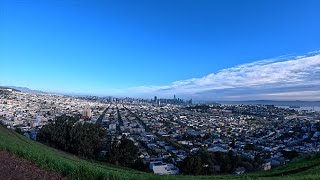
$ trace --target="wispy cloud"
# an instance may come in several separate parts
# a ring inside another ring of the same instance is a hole
[[[288,99],[294,99],[296,94],[290,93],[299,87],[299,98],[303,98],[303,94],[307,94],[309,92],[308,97],[310,98],[310,89],[307,91],[300,87],[314,87],[311,90],[316,90],[320,89],[320,51],[315,51],[303,56],[291,56],[279,57],[271,59],[258,61],[221,70],[203,77],[184,80],[174,82],[168,85],[160,86],[143,86],[130,88],[130,91],[140,92],[141,93],[165,95],[171,94],[180,94],[186,96],[195,97],[199,99],[208,98],[210,94],[213,94],[221,99],[227,99],[231,97],[237,97],[236,91],[241,90],[242,94],[237,95],[240,99],[248,95],[254,96],[269,97],[279,98],[282,95]],[[234,95],[228,96],[227,94],[232,92],[233,90]],[[273,93],[277,88],[277,94]],[[259,91],[265,91],[262,93]],[[249,93],[246,95],[245,92]],[[229,93],[224,93],[225,91]]]

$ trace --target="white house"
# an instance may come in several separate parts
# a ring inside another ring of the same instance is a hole
[[[168,164],[161,162],[157,162],[153,163],[150,163],[150,166],[155,174],[163,174],[167,175],[172,174],[179,174],[179,169],[172,164]]]

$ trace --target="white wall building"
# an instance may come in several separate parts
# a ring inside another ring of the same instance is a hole
[[[156,161],[158,162],[150,162],[150,167],[156,175],[157,174],[169,175],[172,174],[179,174],[179,169],[172,164],[167,164],[162,162]]]

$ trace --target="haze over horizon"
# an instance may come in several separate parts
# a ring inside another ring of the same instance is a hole
[[[145,1],[52,1],[5,1],[0,2],[0,75],[0,86],[19,86],[42,91],[72,94],[105,95],[151,98],[155,96],[168,98],[174,95],[183,98],[218,101],[225,100],[302,100],[313,101],[320,100],[320,23],[319,1],[261,1],[257,2],[253,1],[202,1],[196,3],[192,1],[161,1],[157,2]]]

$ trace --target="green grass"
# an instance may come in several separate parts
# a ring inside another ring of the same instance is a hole
[[[0,149],[5,150],[36,163],[39,166],[45,169],[56,171],[71,179],[129,179],[138,179],[136,180],[145,179],[159,180],[189,179],[320,179],[320,156],[315,156],[307,158],[301,158],[292,162],[287,165],[268,171],[254,173],[241,175],[230,175],[208,176],[164,176],[151,174],[109,164],[98,162],[82,159],[76,156],[54,149],[26,138],[12,131],[0,126]]]

